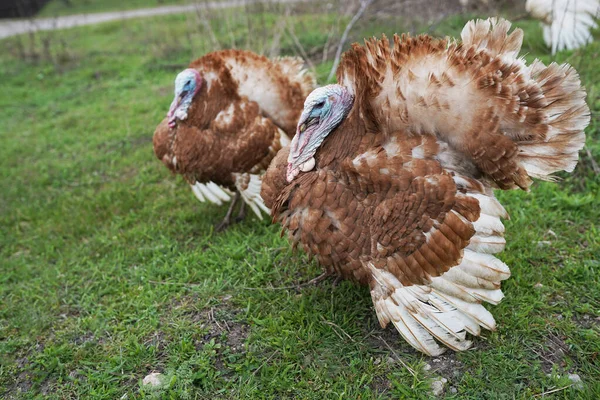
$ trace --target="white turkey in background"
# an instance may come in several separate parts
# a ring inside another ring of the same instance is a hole
[[[590,43],[593,39],[591,30],[597,28],[597,24],[595,20],[598,18],[600,9],[600,0],[527,0],[526,5],[526,10],[533,17],[541,21],[543,29],[544,39],[547,45],[551,48],[552,54],[565,49],[572,50]]]

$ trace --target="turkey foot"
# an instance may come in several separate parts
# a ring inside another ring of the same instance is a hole
[[[339,285],[342,280],[342,277],[341,276],[337,276],[334,279],[333,283],[332,281],[332,286],[335,288]]]
[[[227,229],[231,224],[231,217],[233,213],[234,208],[240,197],[240,193],[236,192],[232,200],[229,208],[222,222],[215,226],[215,231],[217,232],[221,232]],[[238,218],[236,218],[234,222],[238,222],[239,215],[238,214]]]

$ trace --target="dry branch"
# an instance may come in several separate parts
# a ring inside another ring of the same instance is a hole
[[[372,0],[360,0],[360,6],[357,12],[350,21],[346,27],[339,42],[335,57],[333,66],[327,79],[327,81],[330,81],[335,73],[340,60],[343,47],[346,41],[350,31],[354,25],[362,15],[365,11],[368,6],[374,1]]]
[[[395,356],[396,360],[400,362],[407,370],[413,377],[416,377],[416,373],[410,366],[405,363],[395,351],[387,342],[383,337],[379,336],[376,337],[380,340],[381,340],[392,353]]]
[[[306,61],[313,73],[316,71],[315,66],[310,59],[303,46],[294,32],[293,27],[292,25],[288,23],[286,27],[288,32],[294,43],[296,47],[300,53],[303,59]]]
[[[201,5],[203,3],[196,3],[196,13],[208,34],[212,44],[212,50],[219,50],[221,47],[220,43],[211,25],[209,20],[206,15],[206,13],[208,10],[208,4],[203,4],[203,8]]]
[[[281,38],[285,30],[287,23],[289,17],[291,13],[291,7],[287,6],[285,12],[274,27],[273,37],[269,52],[269,57],[273,58],[274,57],[278,56],[280,52],[280,48]]]

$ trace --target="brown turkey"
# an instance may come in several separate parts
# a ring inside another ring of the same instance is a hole
[[[538,60],[528,66],[519,56],[523,33],[518,28],[509,34],[510,22],[492,19],[468,22],[461,33],[462,42],[435,39],[425,35],[414,38],[394,36],[392,46],[385,37],[366,41],[364,47],[356,44],[345,53],[336,74],[339,83],[314,90],[306,100],[296,134],[289,148],[281,150],[268,168],[261,193],[274,218],[282,223],[294,245],[300,244],[309,255],[315,256],[327,272],[369,286],[377,317],[384,328],[390,321],[411,346],[429,355],[437,355],[446,350],[437,341],[454,350],[464,350],[472,346],[465,333],[480,335],[480,327],[495,330],[495,320],[481,302],[496,304],[503,298],[500,283],[511,275],[508,267],[494,255],[505,248],[504,229],[501,219],[509,216],[494,196],[493,189],[529,188],[532,177],[549,180],[555,171],[573,171],[585,139],[583,131],[591,118],[577,72],[568,65],[544,65]]]
[[[153,139],[155,155],[174,173],[181,174],[191,186],[193,192],[200,201],[207,201],[220,205],[231,200],[231,204],[223,222],[216,228],[223,229],[229,225],[236,202],[242,197],[239,219],[243,217],[246,203],[262,219],[261,210],[270,213],[260,197],[261,180],[265,170],[279,149],[287,145],[294,133],[304,100],[316,84],[314,77],[304,69],[302,59],[286,57],[272,60],[248,51],[234,50],[225,50],[207,54],[191,63],[189,68],[178,74],[175,80],[175,96],[166,118],[157,126]]]

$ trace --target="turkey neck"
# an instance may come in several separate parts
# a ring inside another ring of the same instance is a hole
[[[207,129],[220,112],[228,108],[229,105],[240,100],[239,96],[235,93],[235,88],[228,87],[234,85],[231,80],[223,78],[225,82],[217,81],[213,81],[209,89],[205,86],[196,94],[188,111],[188,117],[186,122],[201,129]]]
[[[352,109],[348,115],[337,128],[336,128],[327,136],[318,152],[315,156],[318,168],[327,168],[336,169],[346,158],[353,158],[370,147],[378,141],[380,135],[376,134],[377,130],[375,127],[374,117],[370,107],[366,105],[361,99],[356,99]]]

